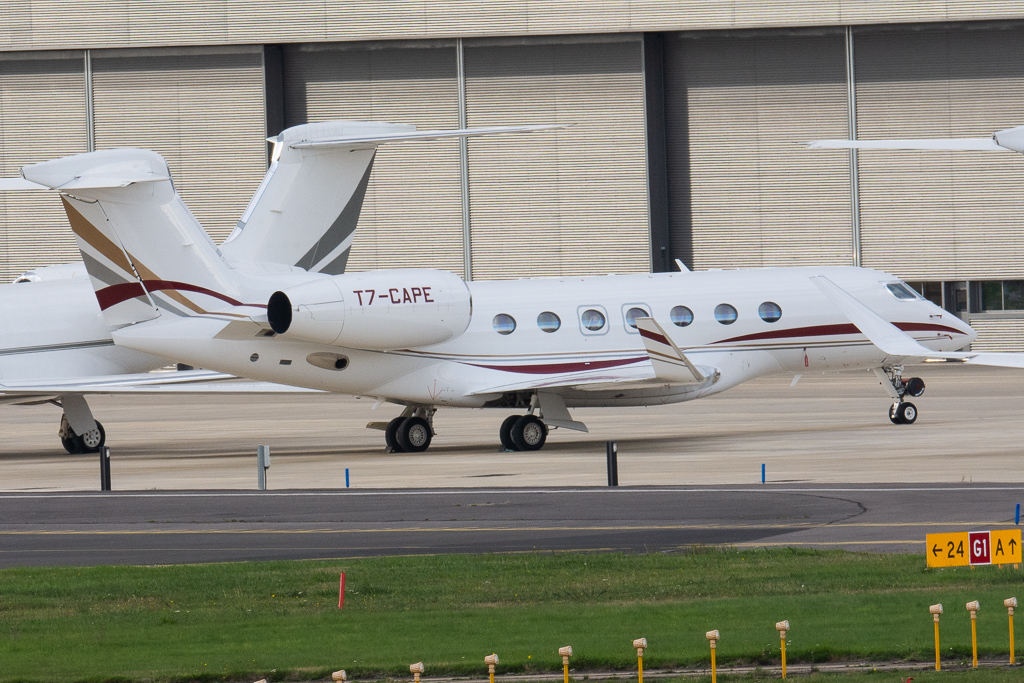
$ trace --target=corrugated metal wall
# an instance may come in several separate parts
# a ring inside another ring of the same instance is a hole
[[[29,54],[0,54],[0,177],[18,176],[21,166],[87,151],[84,53]],[[9,282],[20,273],[29,268],[79,260],[79,254],[58,197],[50,193],[36,192],[0,193],[0,282]]]
[[[423,44],[374,44],[289,47],[284,54],[286,126],[332,119],[354,119],[413,124],[425,130],[458,128],[458,101],[456,53],[454,42]],[[352,271],[398,267],[424,267],[444,269],[463,274],[463,255],[458,141],[450,140],[397,143],[379,147],[347,267]]]
[[[673,256],[691,262],[696,269],[852,263],[852,223],[848,153],[844,151],[809,152],[797,143],[813,139],[847,137],[848,117],[844,35],[838,33],[830,35],[724,37],[676,35],[666,41],[665,64],[670,210]]]
[[[971,350],[976,351],[1020,352],[1024,343],[1024,319],[996,318],[986,318],[973,316],[969,321],[970,325],[978,332],[978,338],[971,346]]]
[[[229,235],[266,171],[266,130],[263,88],[262,51],[258,48],[207,48],[93,52],[92,59],[96,150],[127,146],[153,149],[168,159],[175,185],[190,209],[216,242]]]
[[[467,43],[465,48],[467,113],[469,126],[559,123],[572,126],[562,131],[473,138],[469,142],[469,159],[473,274],[476,279],[509,277],[647,272],[650,268],[650,240],[647,201],[643,82],[640,37],[636,36],[613,39],[523,40],[512,43]]]
[[[1024,222],[1021,199],[1024,188],[1024,162],[1019,155],[984,152],[946,152],[874,151],[859,153],[863,247],[863,263],[912,279],[1004,279],[1024,277]],[[1024,124],[1024,30],[979,30],[855,33],[858,122],[860,138],[984,137],[999,129]]]
[[[904,22],[999,20],[1023,16],[1020,3],[1013,0],[844,0],[732,0],[728,2],[680,2],[676,0],[558,0],[511,0],[499,3],[489,0],[421,0],[406,2],[369,0],[353,3],[295,0],[271,3],[264,0],[234,0],[230,2],[203,0],[151,0],[139,1],[79,0],[72,5],[56,0],[6,0],[0,20],[0,50],[135,47],[172,45],[246,44],[413,39],[633,32],[881,24]]]

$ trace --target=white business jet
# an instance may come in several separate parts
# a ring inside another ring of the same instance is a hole
[[[58,433],[65,449],[72,453],[93,452],[105,443],[105,429],[93,416],[86,398],[88,394],[145,393],[270,393],[297,389],[264,383],[225,382],[223,373],[207,371],[151,373],[169,363],[167,359],[114,344],[98,304],[88,272],[105,281],[115,278],[99,261],[89,260],[89,272],[85,263],[60,264],[27,271],[11,285],[0,286],[0,315],[5,323],[0,328],[0,405],[53,403],[63,409]],[[265,177],[231,236],[216,250],[235,270],[258,273],[317,272],[335,275],[343,273],[368,182],[370,165],[339,164],[337,159],[304,155],[275,141],[272,162]],[[39,187],[22,179],[0,180],[0,190],[33,190]],[[297,183],[316,198],[316,202],[289,200],[290,187]],[[172,293],[163,306],[188,308],[188,302]],[[317,125],[320,133],[352,131],[352,126]],[[393,132],[397,128],[388,124],[373,124],[366,129],[379,134]],[[284,215],[289,219],[289,229],[277,229],[274,222]]]
[[[977,336],[967,324],[919,296],[899,279],[880,271],[850,267],[795,268],[550,278],[468,283],[452,273],[422,269],[400,269],[333,275],[297,270],[262,272],[236,267],[217,250],[174,190],[164,159],[146,150],[118,150],[82,154],[22,168],[23,183],[60,192],[105,318],[117,346],[253,379],[368,397],[406,406],[400,417],[368,426],[384,429],[387,446],[399,451],[424,451],[432,441],[434,411],[443,406],[499,408],[512,413],[502,424],[499,439],[508,450],[539,450],[552,426],[587,431],[567,410],[577,406],[641,406],[693,400],[768,374],[873,369],[894,398],[888,417],[896,424],[914,423],[918,409],[904,397],[921,395],[925,386],[919,378],[903,379],[903,365],[929,358],[957,359],[970,363],[1024,367],[1024,358],[1010,354],[958,352]],[[365,177],[377,145],[386,142],[503,131],[418,131],[408,126],[382,135],[369,124],[335,123],[332,127],[285,131],[277,141],[281,149],[299,157],[350,166],[354,177]],[[294,225],[288,214],[269,211],[260,230],[283,238]],[[311,189],[296,181],[287,188],[287,200],[298,206],[319,201]],[[279,201],[266,192],[253,201],[254,211]],[[309,264],[329,261],[329,249],[310,256]]]

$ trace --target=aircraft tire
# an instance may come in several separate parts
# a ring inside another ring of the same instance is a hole
[[[80,447],[77,436],[69,438],[61,436],[60,438],[62,446],[68,454],[77,454],[81,453]]]
[[[396,435],[399,444],[405,452],[421,452],[426,451],[430,444],[432,437],[432,431],[429,424],[425,419],[417,417],[411,417],[404,420],[398,430]]]
[[[511,437],[518,450],[525,451],[534,451],[539,450],[544,446],[548,432],[547,426],[537,417],[530,415],[524,415],[517,420],[511,431]]]
[[[408,418],[396,417],[388,423],[385,433],[385,440],[387,448],[392,452],[405,452],[398,440],[397,435],[402,423]]]
[[[914,377],[906,381],[906,393],[915,398],[920,397],[925,392],[925,383],[921,378]]]
[[[86,453],[97,453],[101,447],[105,446],[105,430],[100,422],[96,421],[98,434],[80,435],[75,437],[81,445],[81,452]]]
[[[898,409],[901,403],[893,403],[889,410],[889,417],[890,421],[894,424],[902,424],[902,422],[898,415]]]
[[[918,412],[915,405],[909,402],[902,402],[897,409],[897,416],[900,420],[900,424],[913,424],[916,420],[918,416]]]
[[[502,423],[499,430],[499,436],[502,447],[508,451],[518,451],[519,449],[513,441],[511,434],[515,424],[523,416],[517,415],[510,415]]]

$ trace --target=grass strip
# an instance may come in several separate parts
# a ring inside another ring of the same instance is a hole
[[[1021,589],[1022,572],[997,568],[925,570],[923,556],[789,550],[697,550],[684,554],[608,555],[550,554],[503,556],[454,555],[331,561],[248,563],[153,567],[23,568],[0,570],[0,682],[154,680],[315,679],[343,667],[354,677],[408,676],[408,663],[424,660],[428,674],[481,675],[483,655],[498,651],[503,672],[559,671],[558,646],[574,646],[573,669],[630,671],[637,664],[630,640],[646,636],[645,667],[693,666],[710,661],[704,632],[717,627],[723,634],[717,652],[719,663],[776,664],[780,650],[774,622],[788,618],[793,626],[786,650],[790,663],[847,660],[931,660],[934,656],[930,604],[941,601],[947,608],[941,624],[944,657],[964,660],[970,657],[970,620],[963,604],[978,598],[983,606],[978,619],[979,653],[992,658],[1008,651],[1007,615],[1001,601]],[[337,610],[338,578],[346,571],[348,591],[344,611]]]

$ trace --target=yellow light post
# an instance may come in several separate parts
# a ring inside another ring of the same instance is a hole
[[[485,663],[488,667],[489,677],[489,682],[494,683],[495,668],[498,663],[499,665],[499,658],[496,653],[492,653],[492,654],[485,657]]]
[[[777,622],[775,626],[780,635],[781,643],[781,656],[782,678],[786,680],[786,636],[790,626],[788,620],[782,620],[784,621]]]
[[[335,681],[337,683],[344,683],[347,679],[347,674],[345,670],[340,670],[332,673],[332,681]]]
[[[935,650],[935,670],[938,671],[941,669],[940,658],[939,618],[943,612],[943,608],[942,604],[936,604],[929,607],[929,612],[932,614],[934,622]]]
[[[638,683],[643,683],[643,653],[645,648],[647,648],[647,643],[646,638],[640,638],[634,640],[632,643],[633,647],[637,649],[638,663],[638,672],[639,676]]]
[[[571,646],[564,646],[559,649],[559,654],[562,658],[563,663],[564,681],[565,683],[569,683],[569,658],[573,655],[573,650]]]
[[[980,610],[980,605],[979,601],[973,601],[966,604],[966,608],[970,613],[971,617],[972,637],[973,663],[972,667],[976,669],[978,665],[977,648],[976,623],[977,612]]]
[[[1017,600],[1014,596],[1004,600],[1004,606],[1008,608],[1009,622],[1009,640],[1010,650],[1009,661],[1011,665],[1015,664],[1014,633],[1014,622],[1013,620],[1014,610],[1017,605]]]
[[[716,683],[716,646],[717,642],[720,638],[720,632],[717,630],[713,630],[706,633],[706,638],[710,641],[711,661],[712,683]]]
[[[414,676],[414,683],[420,683],[420,676],[424,671],[424,666],[422,662],[420,662],[410,665],[410,671]]]

